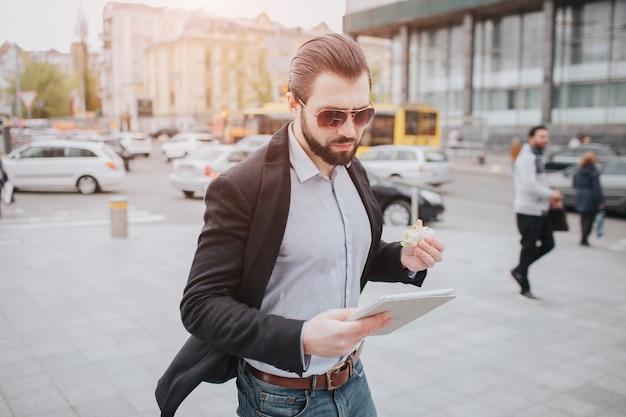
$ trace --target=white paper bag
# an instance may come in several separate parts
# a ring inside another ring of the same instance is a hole
[[[7,180],[4,184],[2,188],[2,202],[6,204],[6,205],[10,205],[12,203],[13,199],[13,194],[14,188],[13,184],[9,181]]]

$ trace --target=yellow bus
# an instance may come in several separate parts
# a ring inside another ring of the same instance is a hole
[[[272,102],[264,104],[262,107],[245,109],[241,112],[232,114],[227,117],[223,140],[226,143],[235,143],[246,136],[254,134],[273,134],[286,123],[294,119],[289,109],[286,101],[284,102]]]
[[[357,154],[359,155],[371,146],[396,144],[397,145],[416,145],[441,146],[441,138],[439,112],[433,107],[423,104],[406,104],[402,105],[382,104],[373,104],[376,111],[375,117],[364,133]]]

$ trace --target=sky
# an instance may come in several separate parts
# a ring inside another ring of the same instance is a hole
[[[4,6],[0,26],[0,45],[6,42],[16,43],[23,49],[31,51],[39,51],[55,49],[63,53],[69,52],[71,43],[76,40],[75,25],[81,6],[88,23],[88,47],[91,52],[98,52],[102,49],[98,38],[102,28],[102,11],[109,0],[15,0]],[[345,13],[345,0],[152,0],[138,1],[119,1],[119,3],[140,3],[152,6],[189,10],[202,9],[207,12],[222,17],[235,17],[254,18],[264,11],[271,20],[290,27],[301,27],[308,30],[324,21],[334,32],[342,32],[342,18]]]

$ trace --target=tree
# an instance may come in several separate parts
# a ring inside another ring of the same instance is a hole
[[[85,111],[95,111],[101,108],[101,101],[98,95],[98,89],[99,87],[97,75],[88,69],[86,72],[85,81],[86,96],[85,99]],[[74,72],[69,79],[69,85],[72,90],[79,90],[80,82],[80,75],[78,72]]]
[[[20,76],[20,87],[21,91],[26,91],[33,90],[38,93],[31,108],[31,116],[34,118],[46,118],[67,116],[69,113],[68,101],[69,103],[70,89],[68,83],[68,78],[56,65],[44,62],[26,62],[23,71]],[[15,78],[10,83],[9,91],[15,98],[16,94]],[[26,117],[28,113],[26,108],[22,105],[22,117]],[[39,106],[40,102],[43,106]]]

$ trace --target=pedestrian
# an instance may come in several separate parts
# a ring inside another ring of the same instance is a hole
[[[172,416],[177,406],[201,381],[220,382],[237,377],[239,417],[293,415],[306,417],[333,416],[376,416],[376,412],[357,349],[364,337],[391,322],[387,312],[360,321],[346,321],[357,309],[360,293],[367,281],[400,282],[420,286],[428,268],[441,261],[445,243],[431,236],[407,252],[401,251],[400,242],[381,242],[382,218],[361,163],[354,156],[358,143],[375,112],[370,102],[371,78],[364,55],[357,42],[338,34],[329,34],[304,42],[291,62],[286,99],[295,119],[278,130],[269,143],[215,179],[206,191],[204,221],[181,304],[182,320],[191,336],[160,380],[156,394],[163,416]]]
[[[581,140],[582,144],[590,144],[592,141],[591,137],[587,135],[585,135]]]
[[[569,142],[568,143],[568,147],[571,148],[575,148],[580,146],[581,144],[581,143],[580,139],[576,136],[572,136]]]
[[[542,156],[545,149],[549,142],[549,134],[547,128],[543,126],[536,126],[530,129],[527,142],[523,145],[514,165],[514,185],[515,189],[514,206],[518,230],[521,236],[521,248],[518,265],[509,272],[520,286],[519,299],[535,304],[541,304],[542,300],[534,295],[531,291],[528,276],[529,266],[554,248],[553,230],[548,218],[548,208],[562,206],[562,194],[557,190],[553,190],[549,187]]]
[[[595,216],[599,211],[604,209],[604,199],[602,189],[600,182],[600,171],[596,168],[597,160],[597,155],[592,151],[587,151],[581,158],[576,172],[573,178],[573,185],[575,192],[575,207],[577,212],[580,213],[581,231],[581,239],[580,244],[584,246],[589,246],[588,238],[591,232]]]
[[[521,150],[522,145],[519,138],[516,136],[512,139],[510,147],[510,154],[513,165],[515,161]]]

